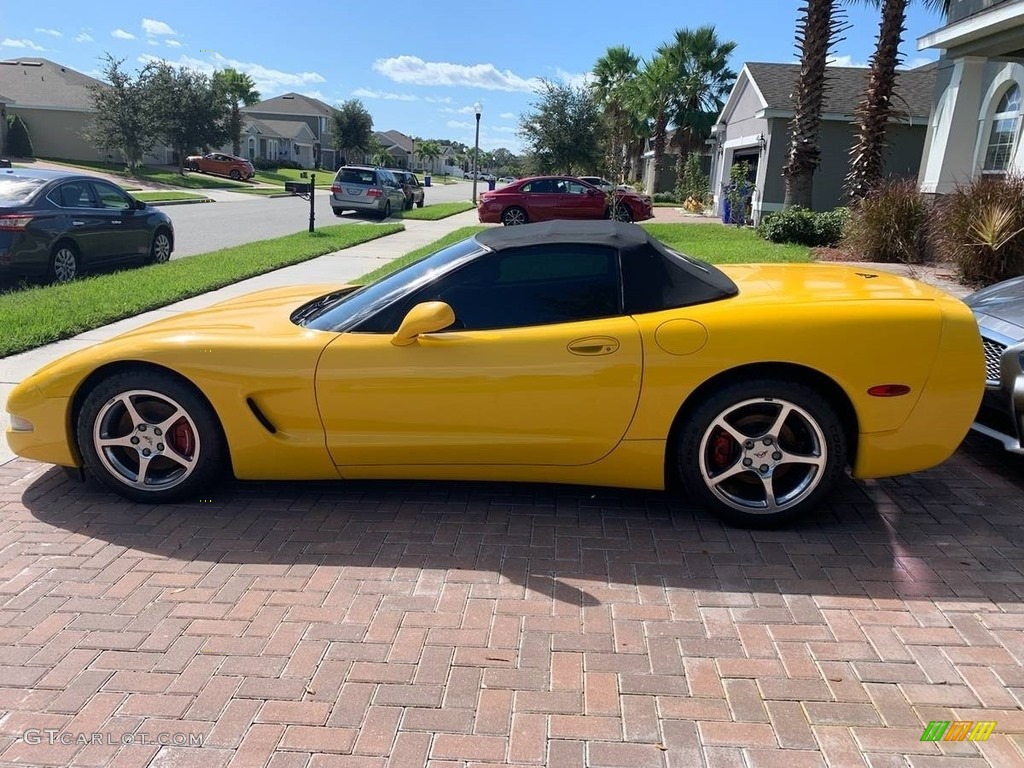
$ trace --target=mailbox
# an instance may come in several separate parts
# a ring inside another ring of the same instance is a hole
[[[296,182],[286,181],[284,186],[286,191],[296,195],[300,195],[309,194],[311,190],[311,184],[304,182]]]

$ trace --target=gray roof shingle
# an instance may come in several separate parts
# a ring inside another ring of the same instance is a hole
[[[292,115],[317,116],[329,116],[336,111],[333,107],[318,99],[293,92],[282,95],[265,100],[242,110],[257,113],[266,113]]]
[[[89,89],[93,85],[102,85],[101,81],[46,59],[27,57],[0,61],[0,92],[6,95],[8,104],[24,107],[46,107],[88,111],[93,111],[93,103]]]
[[[895,109],[903,116],[927,119],[931,111],[937,66],[935,62],[912,70],[900,70],[897,77],[893,101]],[[746,64],[754,81],[767,102],[769,109],[792,111],[793,105],[791,97],[800,68],[798,64],[762,63],[757,62]],[[823,112],[852,116],[866,88],[869,69],[860,67],[828,67],[830,89],[827,93]]]

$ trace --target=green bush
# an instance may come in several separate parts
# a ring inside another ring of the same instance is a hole
[[[851,252],[853,258],[866,261],[897,263],[921,263],[930,259],[929,224],[930,206],[919,190],[915,180],[901,179],[883,182],[874,188],[851,209],[844,231],[842,247]]]
[[[280,163],[266,158],[258,157],[252,160],[253,165],[256,170],[270,171],[278,169]]]
[[[1000,178],[982,176],[957,188],[943,197],[936,208],[933,242],[938,255],[954,264],[962,281],[972,285],[986,285],[1024,274],[1024,176],[1010,176]]]
[[[21,158],[29,158],[34,157],[34,150],[26,124],[19,115],[12,115],[7,118],[8,127],[7,138],[4,152],[7,156]]]
[[[670,203],[680,202],[674,192],[655,192],[652,197],[653,202]]]
[[[838,243],[842,237],[843,228],[848,216],[847,208],[839,208],[826,212],[814,212],[797,206],[782,211],[769,213],[762,218],[756,229],[763,238],[773,243],[792,243],[811,247],[832,246]]]

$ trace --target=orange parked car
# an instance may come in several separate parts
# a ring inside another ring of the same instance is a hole
[[[246,159],[221,153],[208,153],[204,155],[195,155],[187,157],[184,164],[185,169],[205,173],[230,177],[235,180],[247,180],[253,177],[255,173],[253,164]]]

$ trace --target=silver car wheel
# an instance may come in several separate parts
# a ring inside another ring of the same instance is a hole
[[[169,236],[163,232],[159,232],[154,238],[152,249],[152,261],[155,263],[164,263],[169,261],[171,253],[171,244]]]
[[[698,455],[700,474],[708,490],[727,506],[741,512],[758,515],[776,514],[796,506],[812,494],[822,481],[828,459],[828,447],[822,427],[808,411],[785,399],[762,397],[734,403],[717,415],[702,435]]]
[[[526,223],[527,219],[525,211],[517,207],[513,207],[505,211],[502,216],[502,221],[505,226],[511,226],[522,225]]]
[[[69,246],[61,246],[53,255],[53,260],[52,270],[55,281],[60,283],[72,281],[78,275],[78,258],[73,249]]]
[[[152,390],[128,390],[114,396],[101,407],[93,423],[92,435],[93,445],[100,462],[113,478],[134,489],[146,491],[164,491],[182,484],[197,467],[201,453],[199,431],[193,418],[180,404],[166,395]]]

